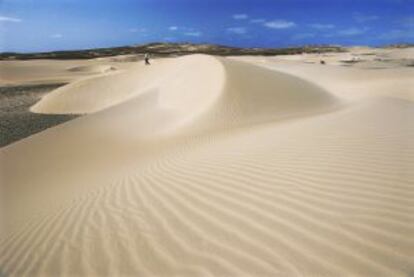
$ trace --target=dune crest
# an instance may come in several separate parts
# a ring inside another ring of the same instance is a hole
[[[205,105],[210,101],[206,98],[214,98],[214,93],[219,93],[223,80],[223,70],[220,63],[216,60],[207,56],[198,55],[194,57],[188,57],[158,61],[152,66],[145,66],[140,63],[128,70],[102,76],[88,78],[77,81],[56,90],[45,97],[38,103],[32,107],[32,111],[40,113],[93,113],[124,102],[132,98],[145,94],[150,91],[158,95],[160,105],[174,109],[191,108],[199,103]],[[199,94],[192,92],[195,88],[201,90]]]
[[[109,65],[85,65],[83,66],[77,66],[68,68],[67,70],[73,72],[96,73],[104,73],[117,70],[117,68],[113,66]]]
[[[107,75],[83,79],[57,89],[45,97],[31,108],[33,112],[62,114],[73,113],[94,113],[132,101],[142,109],[151,111],[159,114],[164,112],[169,114],[172,122],[189,122],[200,116],[198,125],[209,125],[211,129],[218,125],[226,126],[271,120],[333,108],[338,102],[331,94],[309,82],[290,75],[247,64],[247,63],[212,57],[204,55],[192,55],[185,57],[160,61],[154,61],[154,65],[148,66],[138,64],[132,69]]]

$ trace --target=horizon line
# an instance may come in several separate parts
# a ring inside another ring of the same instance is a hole
[[[258,46],[246,47],[235,46],[228,44],[224,44],[208,42],[193,42],[187,41],[167,42],[156,41],[152,42],[138,44],[126,44],[109,46],[90,48],[64,49],[57,49],[46,51],[37,51],[33,52],[29,51],[28,52],[22,51],[1,51],[0,55],[9,54],[39,54],[59,52],[75,52],[96,50],[120,48],[129,47],[133,48],[146,46],[154,44],[165,44],[178,45],[182,44],[201,45],[207,45],[224,47],[228,48],[245,49],[262,49],[264,50],[291,49],[309,47],[341,47],[343,48],[360,47],[383,48],[395,46],[414,46],[414,42],[402,42],[387,44],[370,45],[358,44],[350,44],[346,45],[342,44],[316,43],[296,45],[289,46],[283,47],[262,47]]]

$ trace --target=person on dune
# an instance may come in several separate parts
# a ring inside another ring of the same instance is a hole
[[[145,63],[145,65],[150,65],[149,59],[150,57],[149,53],[146,53],[144,57]]]

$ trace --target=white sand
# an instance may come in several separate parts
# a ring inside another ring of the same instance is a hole
[[[105,60],[94,59],[96,60],[42,60],[20,61],[0,61],[0,85],[29,85],[36,84],[59,83],[64,83],[73,81],[82,78],[106,72],[111,72],[110,67],[121,70],[128,69],[134,63],[112,62]]]
[[[374,70],[351,66],[307,64],[304,57],[287,60],[264,57],[228,59],[196,55],[181,58],[157,60],[149,67],[139,64],[79,79],[51,93],[33,107],[33,111],[47,113],[88,113],[82,117],[42,132],[0,150],[2,207],[0,238],[0,269],[3,275],[18,276],[407,276],[414,271],[414,123],[412,68],[403,67]]]

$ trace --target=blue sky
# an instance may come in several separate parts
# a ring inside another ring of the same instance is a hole
[[[307,44],[376,45],[404,42],[414,42],[414,0],[98,0],[0,0],[0,52],[9,51],[25,52],[104,47],[128,45],[159,41],[176,42],[214,43],[246,47],[283,47]]]

